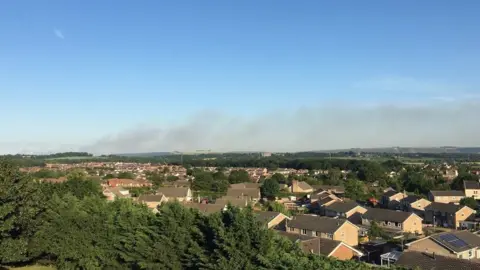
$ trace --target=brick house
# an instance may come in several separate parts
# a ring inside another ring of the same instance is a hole
[[[480,182],[478,181],[464,181],[464,192],[466,197],[472,197],[477,200],[480,200]]]
[[[446,191],[430,191],[428,195],[428,199],[432,202],[447,203],[459,203],[461,199],[465,198],[465,194],[463,191],[453,190],[450,190]]]
[[[427,223],[445,227],[456,228],[460,227],[460,222],[461,222],[474,217],[475,215],[475,211],[467,206],[458,205],[450,203],[443,203],[433,202],[425,208],[425,222]]]
[[[163,194],[169,201],[174,200],[176,200],[180,202],[186,201],[187,202],[192,201],[192,192],[190,188],[188,187],[161,187],[156,190],[156,194]]]
[[[378,226],[388,230],[401,232],[405,233],[410,232],[408,233],[423,234],[422,225],[422,218],[417,215],[413,213],[384,209],[376,208],[368,208],[366,212],[362,216],[362,225],[366,226],[370,226],[372,222],[376,222]]]
[[[307,183],[303,181],[301,181],[293,180],[292,183],[291,188],[291,192],[294,193],[312,193],[314,190],[312,186],[311,186]]]
[[[358,236],[359,228],[347,220],[316,216],[317,215],[299,215],[293,217],[292,220],[288,220],[286,224],[286,231],[291,233],[324,238],[344,242],[351,246],[358,246]]]
[[[263,224],[268,228],[270,229],[272,228],[276,229],[285,230],[286,221],[291,219],[291,218],[279,212],[267,211],[259,211],[254,213],[256,216],[258,221]]]
[[[285,232],[281,231],[277,231],[278,234],[286,238],[295,243],[299,244],[302,251],[308,254],[315,254],[335,258],[339,260],[349,260],[362,257],[363,253],[349,245],[344,242],[323,238],[304,235]]]
[[[347,219],[351,222],[355,224],[360,224],[362,219],[361,220],[361,215],[365,213],[367,209],[359,205],[354,201],[345,202],[341,201],[337,201],[325,207],[324,214],[328,217],[337,217]]]

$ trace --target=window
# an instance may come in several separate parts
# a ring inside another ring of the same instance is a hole
[[[326,237],[332,239],[333,237],[333,235],[329,233],[328,234],[327,232]]]
[[[315,236],[319,237],[318,236],[320,235],[319,232],[314,232]]]
[[[473,253],[471,249],[469,252],[469,258],[473,257]]]
[[[289,230],[292,232],[296,231],[295,230],[295,228],[291,227],[289,227]]]
[[[306,235],[307,231],[306,229],[302,229],[301,232],[301,234]]]
[[[463,213],[461,214],[462,218],[465,214]]]

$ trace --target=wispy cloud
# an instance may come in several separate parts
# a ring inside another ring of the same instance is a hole
[[[147,152],[156,151],[193,151],[199,149],[210,149],[214,151],[295,151],[330,149],[340,149],[360,147],[423,146],[442,146],[446,145],[467,146],[480,146],[480,126],[475,124],[480,113],[480,102],[473,100],[466,100],[447,102],[436,100],[429,104],[402,106],[396,105],[350,106],[343,103],[320,107],[294,110],[288,109],[258,116],[254,118],[244,118],[219,112],[200,112],[176,125],[135,128],[107,136],[81,149],[89,152],[102,153]]]
[[[57,29],[54,29],[54,32],[55,36],[61,39],[65,39],[65,38],[61,30]]]

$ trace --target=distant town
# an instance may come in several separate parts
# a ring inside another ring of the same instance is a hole
[[[305,254],[312,254],[344,261],[361,261],[373,266],[436,269],[438,265],[449,265],[450,269],[480,269],[480,217],[477,213],[480,196],[480,157],[476,154],[450,153],[393,155],[389,153],[364,153],[343,152],[339,153],[245,154],[210,154],[154,157],[133,157],[105,156],[101,158],[85,153],[68,153],[45,156],[7,156],[21,166],[20,171],[29,175],[34,182],[52,185],[59,185],[72,181],[93,181],[99,185],[106,201],[126,200],[145,205],[154,213],[160,213],[162,205],[174,202],[205,215],[220,213],[231,208],[251,208],[258,221],[266,228],[299,245]]]

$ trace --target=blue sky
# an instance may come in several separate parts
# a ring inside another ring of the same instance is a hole
[[[294,121],[297,110],[314,110],[314,114],[303,117],[314,121],[320,111],[330,106],[360,114],[351,107],[374,106],[422,106],[444,108],[447,100],[452,107],[466,108],[458,102],[473,101],[479,93],[480,1],[409,0],[397,1],[209,1],[18,1],[5,1],[0,8],[0,113],[6,117],[3,122],[5,130],[0,133],[0,152],[17,152],[33,147],[37,151],[64,147],[92,149],[107,139],[112,146],[101,151],[172,150],[156,148],[200,147],[217,148],[215,141],[196,145],[189,142],[153,143],[128,147],[112,141],[138,130],[152,132],[146,141],[164,140],[171,128],[189,129],[188,123],[206,111],[248,124],[261,118],[269,117],[278,118],[275,113],[289,111],[283,122]],[[290,149],[295,149],[295,138],[301,136],[296,133],[276,141],[277,146],[288,140]],[[235,144],[248,149],[250,144],[237,140],[218,147],[237,150]],[[461,140],[453,135],[433,144],[461,144]],[[311,147],[353,146],[346,137],[346,143],[316,144]],[[352,144],[360,147],[375,144],[361,140]],[[417,142],[413,136],[411,141],[397,141],[406,144]],[[273,134],[278,134],[282,129],[280,123]],[[395,145],[397,140],[384,142]],[[261,145],[260,140],[250,147]],[[221,125],[214,128],[223,132]]]

